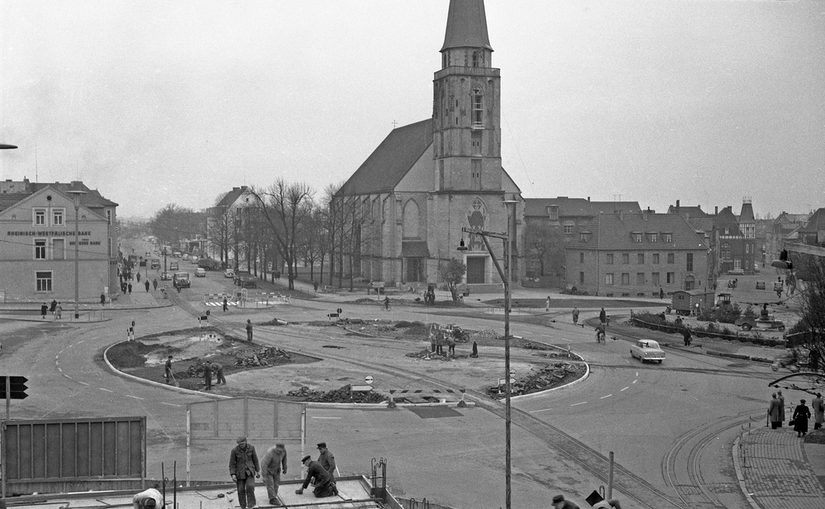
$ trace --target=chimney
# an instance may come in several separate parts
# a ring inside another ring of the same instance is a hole
[[[719,205],[715,206],[714,211],[714,215],[718,215],[718,206]]]
[[[680,201],[678,198],[676,201],[676,205],[675,207],[677,210],[677,212],[680,207]]]
[[[588,204],[591,200],[590,196],[589,195],[587,198]]]

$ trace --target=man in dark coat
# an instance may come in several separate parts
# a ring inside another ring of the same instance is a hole
[[[808,426],[808,421],[811,415],[809,408],[806,405],[805,399],[802,399],[800,403],[796,408],[792,417],[794,425],[794,430],[798,433],[797,437],[803,437],[807,434]]]
[[[783,427],[782,426],[785,420],[785,400],[780,389],[777,393],[777,398],[779,402],[779,427]]]
[[[246,324],[247,340],[248,342],[252,342],[253,334],[253,327],[250,319],[248,319]]]
[[[260,477],[260,467],[258,458],[254,447],[247,443],[246,437],[239,437],[237,440],[237,446],[230,452],[229,471],[232,479],[236,484],[239,502],[241,508],[246,509],[247,507],[252,508],[256,507],[255,488],[255,477]]]
[[[336,464],[334,456],[332,452],[327,448],[327,444],[325,442],[317,443],[317,447],[320,453],[317,462],[329,473],[330,477],[334,480],[335,476]]]
[[[212,386],[212,373],[211,364],[205,363],[203,367],[204,371],[204,386],[205,384],[204,390],[211,390]]]
[[[49,308],[48,309],[48,305],[45,303],[44,302],[41,306],[40,310],[41,312],[41,318],[44,319],[45,319],[47,313]]]
[[[328,497],[338,495],[338,491],[333,482],[328,472],[316,461],[312,461],[310,456],[308,455],[302,459],[302,463],[307,469],[307,474],[302,487],[294,492],[300,496],[314,478],[314,488],[313,492],[316,498]]]
[[[50,305],[49,310],[50,313],[54,313],[55,309],[56,311],[57,301],[55,300],[53,300]]]
[[[261,460],[261,469],[266,487],[270,505],[277,505],[278,502],[277,497],[281,473],[287,474],[287,454],[283,443],[278,443],[273,447],[269,448]]]
[[[599,318],[601,323],[605,324],[606,322],[606,313],[603,307],[602,307],[599,314]]]

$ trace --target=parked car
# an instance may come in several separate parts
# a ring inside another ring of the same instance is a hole
[[[240,280],[239,286],[241,286],[241,288],[253,288],[251,289],[257,288],[257,284],[254,278],[249,277],[245,277]]]
[[[765,281],[757,281],[756,284],[756,289],[759,290],[764,290],[766,289],[766,285]]]
[[[762,330],[777,330],[781,332],[785,330],[784,322],[771,318],[766,319],[762,318],[757,319],[745,318],[741,318],[736,321],[735,325],[739,326],[743,331],[749,331],[753,329]]]
[[[227,278],[232,278],[234,279],[235,274],[234,270],[230,268],[231,269],[225,269],[224,272],[224,277]]]
[[[206,277],[206,271],[204,268],[198,267],[195,271],[195,276],[198,277]]]
[[[154,270],[160,269],[161,264],[159,259],[152,259],[151,262],[151,269]]]
[[[665,352],[660,347],[657,341],[646,339],[640,339],[642,340],[637,340],[635,344],[631,345],[630,350],[631,357],[636,358],[643,362],[650,361],[661,363],[665,358]]]
[[[171,271],[175,271],[179,270],[179,266],[178,262],[171,262],[169,265],[169,270]]]
[[[163,281],[168,281],[172,279],[172,274],[169,272],[162,272],[160,276],[160,279]]]
[[[234,284],[240,286],[242,281],[251,278],[251,274],[247,271],[238,270],[234,272],[233,280]]]
[[[733,275],[744,275],[745,272],[744,269],[740,268],[736,268],[728,271],[728,274]]]
[[[189,288],[191,285],[190,276],[188,272],[176,272],[173,276],[173,286],[178,289],[183,288]]]

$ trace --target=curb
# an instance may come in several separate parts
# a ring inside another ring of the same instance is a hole
[[[772,364],[774,361],[766,358],[733,353],[721,352],[710,350],[706,350],[706,354],[709,355],[722,357],[726,357],[757,362]]]
[[[752,509],[761,509],[761,508],[752,497],[746,488],[743,468],[740,464],[737,452],[741,447],[740,440],[746,435],[750,433],[749,431],[737,436],[737,437],[734,441],[732,448],[732,458],[737,479],[742,493],[748,502]]]

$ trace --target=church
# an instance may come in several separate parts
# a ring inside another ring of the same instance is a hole
[[[454,257],[467,265],[465,281],[471,290],[500,288],[501,279],[481,236],[463,233],[462,228],[507,234],[509,211],[516,216],[515,229],[521,230],[524,203],[518,186],[501,166],[500,70],[493,65],[483,0],[450,0],[444,43],[441,48],[441,68],[434,73],[432,117],[394,129],[334,195],[332,213],[338,215],[338,233],[334,232],[341,265],[356,277],[414,287],[441,283],[438,270]],[[511,233],[516,240],[512,277],[516,280],[523,264],[518,262],[522,250],[521,231]],[[504,264],[503,241],[491,238],[488,243],[499,263]],[[463,239],[466,250],[457,249]]]

